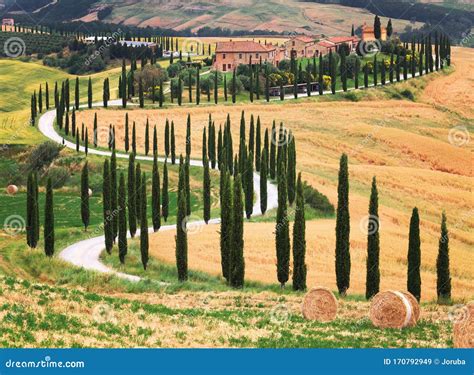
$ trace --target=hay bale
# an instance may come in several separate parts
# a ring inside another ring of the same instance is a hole
[[[8,185],[6,190],[9,195],[15,195],[18,191],[18,187],[15,185]]]
[[[317,287],[309,291],[305,296],[302,305],[302,311],[304,318],[321,322],[329,322],[335,319],[337,314],[337,299],[331,291],[322,287]]]
[[[377,294],[372,300],[369,313],[369,318],[376,327],[383,328],[401,328],[416,325],[416,315],[417,317],[416,307],[412,306],[411,298],[403,293],[398,291],[385,291]]]
[[[453,341],[456,348],[474,348],[474,302],[470,302],[465,308],[465,312],[460,319],[455,322],[453,327],[454,337]]]
[[[404,296],[408,298],[411,304],[413,309],[414,322],[413,326],[414,325],[418,322],[420,315],[420,307],[418,302],[415,296],[413,296],[410,292],[406,291],[402,291],[404,292],[401,292]]]

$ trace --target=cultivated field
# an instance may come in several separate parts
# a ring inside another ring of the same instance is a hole
[[[472,186],[473,180],[472,157],[472,143],[459,144],[459,139],[453,137],[453,130],[467,136],[462,127],[473,131],[474,112],[470,106],[473,94],[468,89],[472,79],[474,52],[464,49],[454,49],[454,73],[447,75],[440,73],[382,90],[367,92],[361,102],[321,102],[315,98],[289,103],[254,104],[181,108],[171,108],[160,110],[129,110],[130,119],[137,122],[139,136],[143,136],[146,117],[163,130],[165,119],[175,120],[178,152],[184,152],[186,115],[191,111],[193,125],[192,140],[194,158],[200,157],[201,133],[210,112],[217,124],[223,123],[228,112],[231,116],[235,141],[241,112],[245,109],[248,119],[251,113],[260,116],[264,127],[270,127],[273,120],[281,122],[296,135],[298,166],[306,180],[323,193],[335,204],[337,200],[336,192],[338,161],[343,151],[349,155],[352,274],[350,293],[363,294],[365,286],[366,235],[360,228],[362,219],[367,215],[371,177],[377,175],[381,229],[381,288],[403,289],[406,284],[406,258],[408,238],[408,224],[412,208],[416,205],[420,209],[422,246],[422,300],[434,300],[436,293],[436,260],[441,212],[446,211],[450,233],[451,273],[453,280],[453,296],[456,300],[473,298],[474,261],[472,255]],[[325,285],[335,290],[334,260],[335,220],[315,220],[307,223],[308,256],[308,285]],[[247,223],[245,227],[245,243],[246,277],[251,280],[276,283],[273,223]],[[191,268],[217,274],[220,269],[217,227],[211,227],[189,236],[189,263]],[[174,233],[153,234],[150,250],[153,255],[168,262],[174,262],[175,252]],[[123,126],[125,110],[97,110],[100,127],[113,123],[119,129]],[[416,101],[389,100],[394,91],[411,90],[415,93]],[[78,121],[92,126],[93,110],[79,113]],[[118,148],[124,142],[117,140]]]

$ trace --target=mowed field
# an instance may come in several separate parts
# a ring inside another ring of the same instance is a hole
[[[422,249],[422,300],[433,300],[436,295],[436,262],[441,212],[446,211],[450,234],[451,274],[453,282],[453,297],[457,300],[474,298],[473,218],[472,201],[473,171],[472,166],[472,143],[468,139],[473,130],[474,112],[470,105],[474,99],[472,90],[474,50],[453,48],[454,73],[448,75],[438,74],[422,79],[426,86],[416,102],[396,100],[379,100],[375,94],[372,99],[356,102],[322,102],[312,99],[281,103],[170,108],[161,110],[129,109],[130,119],[136,121],[138,140],[142,143],[146,118],[158,127],[162,135],[166,117],[175,121],[178,153],[184,152],[186,115],[192,113],[192,153],[195,158],[200,158],[202,127],[206,125],[210,112],[217,125],[223,124],[228,112],[231,117],[235,143],[238,138],[239,121],[242,110],[246,111],[247,125],[251,113],[260,116],[263,127],[270,127],[273,120],[292,130],[296,138],[297,152],[297,168],[309,183],[328,196],[332,203],[337,204],[337,175],[340,154],[344,152],[349,155],[352,271],[350,293],[363,294],[365,289],[366,235],[360,224],[367,215],[372,175],[378,177],[381,254],[381,289],[404,289],[406,285],[406,262],[409,222],[412,208],[416,206],[420,209]],[[335,219],[307,221],[307,257],[309,286],[323,285],[336,290],[334,266]],[[246,277],[250,280],[277,283],[274,238],[274,223],[262,223],[251,222],[245,224],[245,249]],[[202,227],[189,236],[189,265],[193,269],[219,274],[220,268],[218,226]],[[153,256],[167,262],[174,262],[175,252],[174,232],[152,234],[150,250]],[[100,126],[115,124],[120,139],[124,122],[125,110],[97,110]],[[94,111],[80,112],[79,121],[92,126]],[[163,150],[161,137],[159,148]],[[462,143],[454,134],[460,135]],[[118,139],[118,146],[124,143]]]

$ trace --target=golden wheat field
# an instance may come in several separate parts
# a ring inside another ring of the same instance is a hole
[[[192,117],[192,157],[201,158],[202,127],[207,124],[209,113],[218,127],[230,114],[235,142],[238,137],[240,113],[245,110],[247,125],[251,114],[260,117],[263,128],[271,126],[273,120],[291,130],[296,139],[298,169],[309,183],[327,196],[333,204],[337,204],[337,177],[340,155],[345,152],[349,157],[352,272],[349,293],[363,293],[365,289],[366,236],[360,224],[368,213],[371,178],[377,176],[379,196],[381,258],[381,289],[406,289],[406,260],[408,241],[408,226],[412,208],[416,206],[420,211],[422,246],[422,299],[426,301],[436,298],[436,261],[441,213],[446,210],[450,235],[451,272],[454,299],[473,299],[474,251],[472,195],[473,177],[472,141],[467,130],[474,124],[473,93],[474,50],[455,48],[453,52],[454,71],[450,75],[436,74],[420,79],[416,101],[394,100],[369,92],[363,101],[320,101],[312,99],[281,103],[186,107],[151,110],[129,109],[130,121],[136,121],[138,145],[143,144],[145,119],[158,127],[159,149],[163,150],[163,132],[166,118],[175,122],[177,153],[184,152],[186,119],[189,112]],[[322,285],[336,290],[334,266],[335,219],[307,221],[307,248],[308,286]],[[245,251],[246,279],[277,284],[274,240],[274,223],[252,223],[245,224]],[[219,227],[209,226],[189,236],[189,268],[216,274],[220,273]],[[98,113],[99,127],[115,124],[118,148],[122,144],[125,110],[99,109],[95,111],[83,111],[78,114],[78,121],[92,127],[94,112]],[[153,256],[170,263],[175,261],[174,232],[152,234],[150,251]]]

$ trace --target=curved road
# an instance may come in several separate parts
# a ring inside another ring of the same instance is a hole
[[[117,276],[132,281],[139,281],[140,277],[134,275],[122,273],[109,268],[100,261],[100,255],[105,248],[104,243],[104,236],[96,236],[76,243],[67,247],[59,253],[59,257],[67,262],[85,269],[105,273],[112,273]],[[56,115],[56,109],[44,113],[40,118],[38,125],[39,131],[48,138],[69,148],[76,150],[76,144],[66,140],[54,130],[54,122]],[[267,187],[267,204],[268,210],[278,207],[278,194],[276,186],[268,182]],[[257,216],[261,215],[259,190],[260,182],[260,176],[254,172],[253,181],[254,183],[256,200],[253,209],[253,216]],[[103,156],[111,156],[111,152],[89,148],[87,153]],[[136,155],[136,160],[153,161],[153,157],[140,155]],[[161,226],[160,231],[176,229],[176,224],[167,225]],[[202,167],[202,160],[190,160],[190,165],[200,167]],[[108,103],[109,106],[121,106],[121,100],[113,100]],[[209,225],[220,223],[220,218],[214,218],[209,221]],[[124,153],[116,153],[117,158],[127,158],[128,160],[129,155]],[[206,225],[204,221],[195,221],[187,223],[194,225]],[[103,102],[93,103],[93,107],[101,107]],[[79,152],[85,152],[85,148],[80,145]],[[158,158],[159,162],[165,162],[164,158]],[[148,232],[153,233],[153,228],[150,228]],[[83,105],[80,107],[84,108],[87,106]],[[136,234],[139,235],[139,229]],[[130,232],[127,237],[130,238]]]

